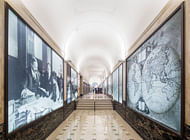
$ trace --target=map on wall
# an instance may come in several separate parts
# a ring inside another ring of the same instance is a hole
[[[127,60],[127,106],[173,129],[179,132],[181,128],[180,129],[181,107],[181,48],[182,20],[181,22],[182,13],[182,9],[179,9],[169,20],[146,41],[141,45],[139,49],[134,52]]]

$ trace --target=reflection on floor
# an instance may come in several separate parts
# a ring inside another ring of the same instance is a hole
[[[90,93],[85,95],[84,96],[83,94],[82,99],[97,99],[95,100],[99,99],[97,100],[101,99],[99,100],[104,99],[112,99],[106,95],[102,94],[96,94]]]
[[[89,110],[91,111],[85,110],[76,110],[46,139],[49,140],[143,140],[115,111],[111,110],[99,110],[95,111]]]

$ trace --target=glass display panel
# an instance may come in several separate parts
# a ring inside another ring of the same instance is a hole
[[[111,95],[111,74],[108,78],[108,94]]]
[[[9,8],[8,13],[8,60],[7,58],[8,66],[8,71],[7,75],[8,83],[7,87],[8,87],[7,95],[8,101],[8,112],[7,116],[8,126],[8,133],[12,132],[17,129],[57,109],[63,106],[63,59],[52,50],[38,35],[11,10]]]
[[[113,73],[113,99],[116,101],[118,101],[118,91],[119,93],[118,89],[119,91],[118,84],[118,69],[116,69]]]
[[[72,91],[71,86],[71,67],[68,63],[67,66],[67,80],[66,78],[67,84],[67,103],[70,103],[72,98],[71,92],[72,94],[71,89]]]
[[[122,68],[123,65],[121,64],[118,69],[119,75],[119,80],[118,78],[119,86],[119,102],[122,103],[122,102],[123,98],[122,100],[123,94],[123,72],[122,74],[123,70],[123,66]]]
[[[73,69],[71,67],[71,82],[72,96],[72,100],[75,100],[77,98],[78,94],[78,76],[77,72]]]
[[[52,71],[51,73],[52,83],[54,86],[52,90],[54,90],[55,93],[57,93],[53,95],[52,98],[55,101],[61,105],[62,102],[62,105],[64,100],[63,99],[64,95],[63,97],[64,89],[64,83],[63,85],[64,80],[63,75],[64,77],[63,72],[63,62],[62,58],[53,51],[52,52]]]
[[[127,59],[127,106],[140,113],[170,128],[180,133],[181,127],[181,96],[182,92],[181,87],[182,61],[182,34],[183,30],[182,21],[183,11],[184,10],[180,9],[173,15],[152,35]]]

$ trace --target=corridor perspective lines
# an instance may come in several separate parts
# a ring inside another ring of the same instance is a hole
[[[140,140],[142,139],[115,111],[111,110],[99,110],[95,111],[91,110],[76,110],[45,140]]]

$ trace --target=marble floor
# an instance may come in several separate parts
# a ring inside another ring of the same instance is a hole
[[[125,121],[120,117],[118,113],[113,110],[99,110],[95,111],[91,110],[76,110],[50,135],[46,140],[142,140],[142,139]]]

